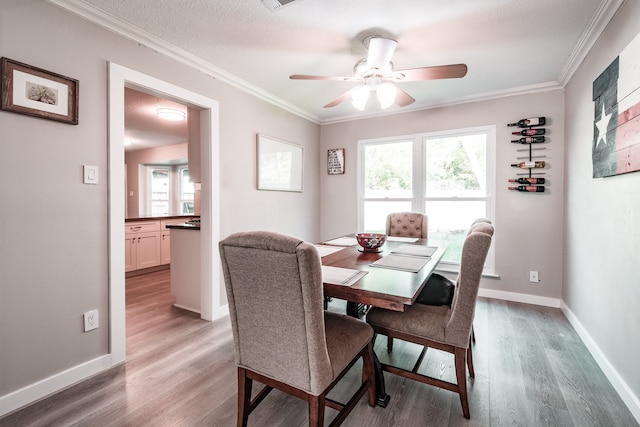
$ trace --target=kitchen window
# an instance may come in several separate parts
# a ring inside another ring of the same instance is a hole
[[[409,211],[424,212],[428,217],[428,239],[447,241],[448,249],[440,265],[446,270],[448,264],[455,269],[460,260],[462,247],[467,231],[473,220],[480,217],[493,218],[495,186],[494,170],[495,160],[495,125],[475,128],[462,129],[392,138],[360,141],[358,157],[358,229],[367,232],[385,232],[386,216],[392,212]],[[487,269],[493,269],[493,249],[491,249],[486,265]]]
[[[179,200],[180,213],[184,215],[194,213],[194,203],[195,185],[192,181],[190,183],[189,172],[187,165],[178,167],[180,202]]]
[[[141,211],[151,216],[164,216],[176,214],[185,215],[194,213],[194,202],[195,184],[189,181],[189,173],[187,164],[179,165],[143,165],[141,173],[141,187],[143,196],[140,201],[141,207]]]

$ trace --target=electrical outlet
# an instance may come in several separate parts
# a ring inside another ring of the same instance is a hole
[[[530,271],[530,276],[529,278],[530,282],[535,283],[539,282],[539,280],[538,271]]]
[[[99,326],[99,314],[98,310],[92,310],[85,313],[84,314],[84,331],[87,332],[98,328]]]

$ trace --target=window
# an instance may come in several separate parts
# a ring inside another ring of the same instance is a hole
[[[180,199],[179,204],[180,210],[180,214],[194,214],[194,199],[195,187],[194,183],[190,182],[189,177],[189,172],[187,166],[182,166],[178,168],[178,174],[180,178],[179,183],[179,189]]]
[[[150,194],[151,216],[157,216],[168,215],[170,211],[170,173],[171,171],[169,167],[149,167],[150,183]]]
[[[359,229],[368,232],[384,232],[386,217],[390,212],[405,211],[425,212],[428,217],[429,239],[445,240],[449,247],[442,261],[443,264],[459,264],[463,242],[469,227],[474,219],[481,217],[493,218],[493,197],[495,184],[493,174],[495,158],[495,125],[478,128],[429,133],[397,138],[359,141],[359,210],[358,219]],[[488,256],[487,267],[493,268],[493,253]]]
[[[140,200],[141,211],[148,215],[154,216],[194,214],[194,202],[195,184],[189,181],[189,175],[188,166],[184,164],[178,165],[159,165],[141,165],[140,173],[141,179],[141,193],[143,196]]]

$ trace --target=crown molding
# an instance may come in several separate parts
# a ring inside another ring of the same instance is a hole
[[[576,45],[567,62],[558,75],[557,80],[563,87],[567,84],[600,36],[624,2],[626,0],[603,0],[598,9],[592,18]]]
[[[111,15],[104,12],[81,0],[45,0],[48,2],[77,15],[84,19],[177,61],[200,71],[212,77],[284,110],[317,124],[323,125],[425,110],[518,95],[562,89],[568,82],[625,0],[603,0],[575,47],[567,62],[559,74],[556,81],[469,96],[438,103],[394,110],[365,114],[360,113],[333,119],[323,119],[302,109],[235,76],[203,60]]]
[[[186,65],[190,66],[210,76],[293,114],[320,125],[320,118],[291,104],[286,101],[263,90],[195,56],[113,16],[102,11],[82,0],[45,0],[48,2],[79,16],[84,19],[168,57]]]

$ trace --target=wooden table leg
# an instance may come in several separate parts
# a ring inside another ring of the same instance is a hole
[[[383,407],[387,407],[390,397],[386,392],[382,366],[375,352],[374,353],[374,372],[377,395],[377,406]],[[357,318],[361,318],[365,311],[361,309],[362,304],[347,301],[346,311],[349,316]]]

